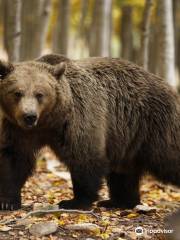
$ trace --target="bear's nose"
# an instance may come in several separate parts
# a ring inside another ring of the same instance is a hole
[[[37,115],[34,113],[30,113],[32,114],[24,114],[24,121],[27,126],[33,126],[37,119]]]

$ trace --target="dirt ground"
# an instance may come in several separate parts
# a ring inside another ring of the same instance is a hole
[[[28,181],[22,191],[23,206],[21,210],[13,212],[1,212],[0,217],[0,240],[6,240],[16,239],[25,240],[29,239],[34,240],[42,239],[44,240],[49,239],[54,240],[69,239],[67,240],[76,239],[88,240],[99,239],[119,240],[126,239],[158,239],[162,240],[166,237],[171,234],[172,229],[167,229],[164,223],[164,218],[175,211],[180,207],[180,192],[176,187],[162,185],[151,177],[147,177],[143,179],[141,187],[141,195],[142,203],[146,209],[120,210],[119,209],[108,211],[106,209],[94,207],[95,216],[88,214],[80,213],[82,214],[68,213],[45,214],[38,216],[31,216],[20,222],[12,222],[8,224],[3,224],[3,220],[11,220],[24,217],[30,211],[55,204],[62,199],[68,199],[72,197],[72,188],[70,178],[66,175],[65,179],[59,177],[57,173],[61,175],[61,171],[67,171],[62,167],[56,167],[56,172],[52,172],[47,169],[46,161],[40,159],[36,172]],[[56,232],[52,234],[44,236],[37,236],[30,233],[30,228],[35,224],[40,223],[45,223],[50,221],[56,223],[58,227]],[[70,230],[66,228],[71,224],[75,224],[86,225],[86,223],[93,223],[93,229],[75,230]],[[102,199],[107,197],[107,190],[105,184],[100,194]],[[164,234],[162,232],[170,232]]]

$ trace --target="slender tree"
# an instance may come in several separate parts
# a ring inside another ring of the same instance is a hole
[[[46,37],[48,23],[50,10],[50,5],[51,1],[49,0],[30,0],[32,1],[27,0],[23,0],[22,3],[22,27],[21,48],[21,54],[20,59],[23,60],[32,59],[37,57],[41,55],[44,45]]]
[[[90,55],[93,56],[110,56],[111,45],[112,19],[112,0],[95,0],[93,12],[93,18],[91,28],[90,50]]]
[[[142,28],[141,45],[141,49],[140,64],[147,70],[148,70],[149,50],[149,46],[150,30],[150,26],[151,18],[152,8],[154,0],[146,0],[145,5],[143,17]]]
[[[174,19],[174,28],[175,32],[174,30],[175,38],[175,48],[176,66],[179,74],[180,76],[180,56],[179,58],[180,54],[180,0],[173,0],[173,7],[174,15],[173,13]]]
[[[89,0],[81,0],[80,15],[78,27],[76,38],[76,43],[75,41],[76,46],[80,47],[80,56],[82,57],[86,56],[86,49],[88,52],[89,38],[89,28],[86,26],[88,25],[87,22],[89,6]]]
[[[4,15],[4,19],[3,23],[4,27],[4,44],[8,55],[8,59],[11,61],[19,61],[20,53],[20,45],[21,25],[21,0],[3,0]]]
[[[153,22],[151,25],[151,27],[149,37],[149,51],[148,49],[149,54],[147,55],[149,55],[148,62],[148,71],[149,71],[155,74],[158,74],[158,44],[159,46],[158,42],[159,36],[158,37],[158,32],[156,24],[156,22]]]
[[[47,35],[49,22],[51,9],[51,0],[43,0],[40,6],[41,7],[39,17],[39,29],[38,33],[39,37],[37,37],[39,40],[39,54],[41,54],[43,50],[44,46],[45,48],[46,37]]]
[[[87,15],[88,8],[89,2],[89,0],[81,0],[81,5],[80,16],[79,25],[78,34],[80,38],[83,38],[85,33],[84,34],[85,30],[85,23]]]
[[[121,26],[120,36],[121,42],[121,57],[125,59],[132,60],[133,40],[133,32],[132,28],[133,24],[132,14],[133,10],[133,7],[129,5],[124,5],[122,8]]]
[[[157,25],[158,23],[158,27],[159,33],[158,31],[159,43],[159,52],[158,50],[159,58],[159,65],[158,67],[159,71],[159,75],[166,79],[166,81],[170,84],[175,88],[176,88],[177,83],[175,73],[175,61],[174,40],[174,34],[173,19],[172,0],[159,0],[157,1],[158,5],[157,11],[158,15],[158,20]]]
[[[58,15],[54,33],[53,42],[53,51],[57,53],[60,53],[66,55],[68,54],[68,47],[69,37],[70,19],[70,0],[59,0],[58,5]]]

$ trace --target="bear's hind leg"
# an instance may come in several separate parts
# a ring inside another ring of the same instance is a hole
[[[99,207],[112,208],[119,208],[123,209],[132,208],[136,206],[136,205],[140,203],[139,188],[139,181],[140,177],[139,174],[131,173],[133,174],[111,172],[108,177],[107,179],[107,183],[109,188],[110,199],[109,200],[99,201],[98,204]]]

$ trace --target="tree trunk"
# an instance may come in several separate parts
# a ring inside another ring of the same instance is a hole
[[[53,43],[53,50],[54,52],[66,55],[68,54],[69,33],[70,23],[70,0],[59,0],[59,4],[58,7],[59,11],[55,28]]]
[[[159,47],[159,52],[158,50],[159,56],[159,65],[158,67],[159,71],[159,75],[163,77],[167,82],[175,88],[176,88],[177,84],[175,73],[175,61],[174,40],[174,34],[173,21],[172,0],[158,0],[158,10],[157,8],[158,17]]]
[[[21,60],[28,60],[33,59],[41,55],[42,51],[44,47],[46,36],[49,17],[50,9],[50,5],[51,1],[49,0],[30,0],[32,1],[27,0],[23,0],[22,3],[22,30],[21,51]]]
[[[8,0],[4,0],[3,3],[4,15],[4,19],[3,23],[4,27],[4,42],[5,48],[7,52],[9,61],[19,61],[20,53],[20,44],[21,24],[21,0],[12,0],[14,1]]]
[[[175,61],[177,70],[180,76],[180,56],[179,58],[180,54],[180,0],[173,0],[174,19],[174,28],[175,44]]]
[[[121,57],[128,60],[132,60],[133,41],[133,36],[132,32],[133,26],[132,14],[133,10],[132,6],[131,6],[126,5],[122,7],[121,27],[120,35],[121,41]]]
[[[78,46],[80,49],[80,56],[81,58],[87,55],[88,48],[89,38],[89,32],[87,28],[87,19],[89,4],[89,0],[81,0],[80,18],[79,21],[77,34],[76,39],[76,43],[75,48],[78,44]]]
[[[159,46],[158,42],[159,36],[158,38],[158,33],[156,25],[156,23],[153,23],[150,30],[149,43],[149,56],[148,67],[148,71],[150,71],[152,73],[157,74],[158,62],[158,44]]]
[[[90,50],[90,55],[93,56],[110,56],[111,54],[111,42],[112,22],[112,0],[95,0],[95,2],[93,12],[93,17],[91,29]]]
[[[43,49],[45,46],[46,40],[48,29],[49,22],[50,18],[51,4],[51,0],[43,0],[41,6],[40,14],[39,19],[39,36],[38,38],[39,42],[38,46],[39,44],[39,56],[42,53]]]
[[[141,46],[141,49],[140,64],[145,68],[143,69],[148,70],[149,51],[149,46],[150,30],[150,26],[151,18],[152,8],[154,0],[146,0],[144,11],[142,26]]]
[[[85,23],[87,15],[88,8],[89,2],[89,0],[81,0],[81,11],[80,9],[81,13],[79,23],[79,24],[78,28],[79,26],[78,34],[80,38],[84,38],[85,27]]]

